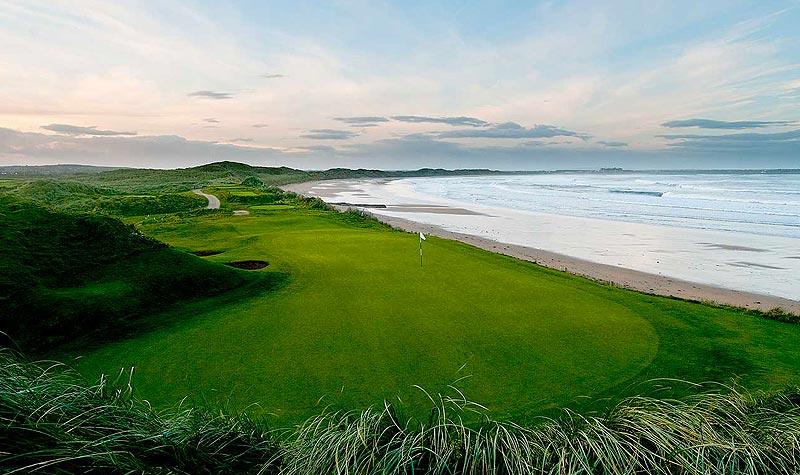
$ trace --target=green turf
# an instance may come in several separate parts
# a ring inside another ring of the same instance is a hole
[[[271,263],[258,273],[288,274],[288,283],[274,291],[240,296],[237,301],[200,301],[184,307],[179,312],[155,317],[173,322],[156,330],[84,355],[78,362],[80,371],[91,377],[134,365],[137,391],[158,406],[188,398],[194,402],[209,401],[243,408],[255,403],[254,412],[274,414],[285,424],[318,412],[323,405],[352,410],[399,396],[404,402],[419,400],[421,393],[414,384],[436,393],[455,381],[470,399],[485,404],[496,417],[524,420],[560,405],[600,407],[601,402],[586,403],[583,397],[617,397],[642,391],[635,384],[653,378],[729,381],[734,375],[751,388],[777,385],[796,380],[800,363],[800,326],[753,317],[747,313],[625,291],[434,237],[425,242],[425,267],[419,268],[417,236],[392,230],[354,215],[300,208],[267,210],[267,206],[248,216],[231,216],[225,212],[141,221],[142,232],[180,248],[225,250],[206,259],[215,263],[257,258]]]

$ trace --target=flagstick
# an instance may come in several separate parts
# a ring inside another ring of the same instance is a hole
[[[423,266],[423,254],[422,241],[426,240],[425,235],[421,232],[418,233],[419,240],[419,244],[420,264],[421,269]]]

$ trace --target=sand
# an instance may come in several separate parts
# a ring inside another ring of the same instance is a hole
[[[665,276],[590,261],[530,247],[503,243],[483,237],[446,230],[439,226],[421,223],[398,217],[375,213],[363,208],[357,208],[363,212],[395,228],[414,233],[421,232],[442,238],[457,240],[486,250],[532,262],[546,267],[563,271],[644,293],[696,301],[703,301],[732,306],[766,311],[776,307],[800,315],[800,302],[784,298],[724,288],[706,284],[696,283]],[[310,190],[323,188],[326,193],[350,191],[345,182],[337,180],[337,182],[307,182],[282,186],[284,190],[307,196],[320,196]],[[439,206],[414,204],[409,206],[426,210],[413,209],[416,212],[450,213]],[[336,208],[343,211],[351,207],[338,205]]]

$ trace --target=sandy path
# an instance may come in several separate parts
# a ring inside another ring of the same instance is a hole
[[[196,189],[192,191],[198,195],[205,197],[208,201],[208,205],[207,205],[206,209],[220,209],[220,202],[218,198],[214,195],[208,194],[203,193],[200,189]]]
[[[796,314],[800,315],[800,302],[779,297],[741,291],[687,281],[610,265],[597,263],[560,254],[520,245],[506,244],[489,239],[468,234],[452,232],[435,225],[424,224],[401,218],[370,213],[368,209],[358,208],[363,212],[393,227],[414,233],[421,232],[443,238],[457,240],[490,251],[529,261],[547,267],[583,276],[597,281],[608,282],[621,287],[646,293],[697,301],[707,301],[750,309],[767,310],[778,307]],[[287,185],[282,188],[301,195],[312,189],[318,181]],[[347,206],[334,206],[341,211],[347,210]]]

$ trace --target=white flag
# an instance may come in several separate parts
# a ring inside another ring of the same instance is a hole
[[[426,240],[426,239],[425,235],[421,232],[420,231],[419,236],[420,240]]]

